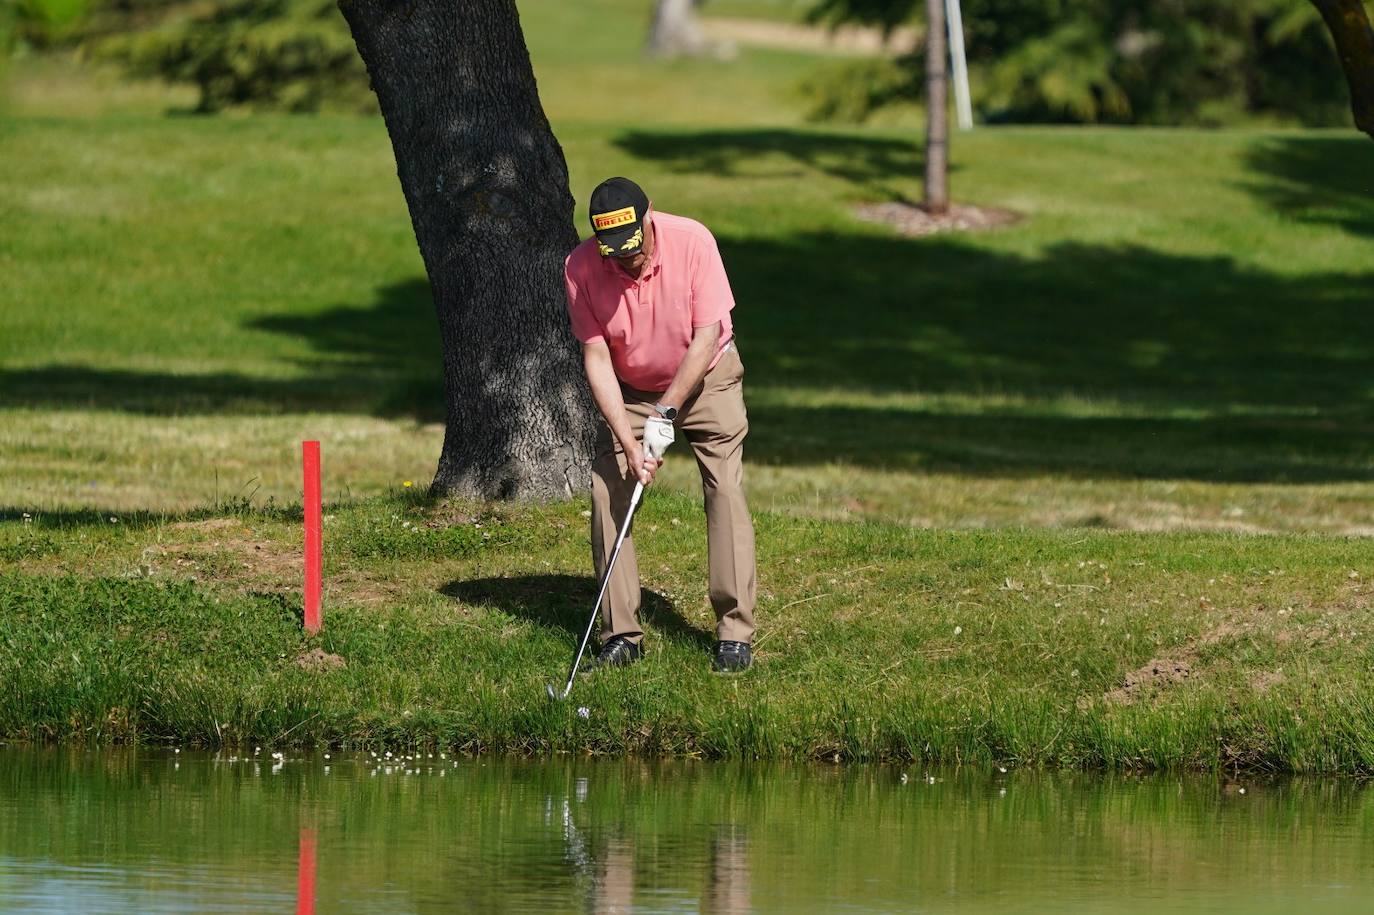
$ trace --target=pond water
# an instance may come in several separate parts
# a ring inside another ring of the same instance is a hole
[[[637,761],[466,759],[434,758],[375,760],[368,754],[254,754],[0,747],[0,910],[77,912],[437,912],[441,911],[634,912],[829,911],[862,912],[1374,912],[1374,793],[1354,781],[1244,780],[922,770],[918,768]]]

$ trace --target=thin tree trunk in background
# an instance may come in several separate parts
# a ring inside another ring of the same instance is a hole
[[[1352,110],[1356,127],[1374,139],[1374,31],[1362,0],[1311,0],[1322,16],[1335,42],[1339,58],[1348,83],[1352,102]]]
[[[646,43],[646,54],[657,57],[667,57],[702,54],[709,50],[710,44],[701,29],[696,17],[695,10],[699,0],[657,0]]]
[[[563,258],[578,242],[565,160],[541,106],[514,0],[339,0],[372,81],[393,147],[400,181],[433,292],[443,350],[448,424],[432,491],[477,499],[566,497],[587,487],[594,413],[568,323],[562,277]]]
[[[925,208],[930,214],[939,215],[948,212],[948,89],[946,63],[946,35],[945,0],[926,0],[927,14],[926,48],[927,126],[924,201]]]

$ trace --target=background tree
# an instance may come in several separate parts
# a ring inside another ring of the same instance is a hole
[[[927,29],[925,43],[925,57],[927,120],[924,186],[924,208],[933,215],[943,215],[949,208],[948,182],[948,87],[946,53],[947,31],[944,0],[926,0]]]
[[[1374,138],[1374,31],[1362,0],[1312,0],[1331,33],[1349,86],[1353,114],[1356,127]]]
[[[1219,125],[1254,120],[1286,120],[1319,127],[1348,123],[1350,106],[1345,83],[1320,15],[1310,0],[1159,0],[1144,5],[1137,0],[963,0],[967,48],[976,91],[975,103],[985,121],[1186,125]],[[919,59],[868,60],[839,69],[830,79],[812,80],[813,117],[857,121],[891,102],[922,98],[925,84]],[[889,29],[920,14],[918,0],[819,0],[812,16],[823,22],[855,21]]]
[[[567,497],[587,484],[594,414],[566,314],[562,277],[563,258],[577,243],[566,164],[541,105],[514,0],[341,0],[340,5],[371,78],[391,140],[399,177],[432,288],[443,349],[447,426],[433,491],[481,499]]]
[[[200,91],[198,111],[211,112],[231,107],[300,112],[327,110],[375,112],[377,106],[362,62],[334,0],[230,0],[188,10],[160,0],[118,0],[99,11],[89,26],[99,37],[91,43],[98,55],[121,62],[134,75],[159,77],[169,81],[193,83]],[[143,27],[120,29],[120,23],[137,23]]]
[[[656,0],[646,43],[646,52],[653,57],[668,57],[702,54],[712,46],[702,30],[696,15],[696,8],[701,5],[702,0]]]

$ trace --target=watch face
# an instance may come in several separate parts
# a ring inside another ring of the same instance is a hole
[[[671,421],[676,419],[679,411],[673,407],[668,407],[663,412],[663,417]]]

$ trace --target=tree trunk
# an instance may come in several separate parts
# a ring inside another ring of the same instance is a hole
[[[924,201],[925,210],[934,215],[942,215],[948,211],[948,98],[945,0],[926,0],[927,14],[927,31],[925,41],[927,108],[927,124]]]
[[[568,323],[562,277],[563,259],[578,242],[565,160],[541,106],[515,3],[505,0],[339,0],[370,77],[392,142],[401,184],[432,289],[443,347],[447,425],[432,491],[477,499],[565,497],[587,486],[595,414]]]
[[[668,57],[703,54],[710,46],[698,23],[695,13],[698,0],[657,0],[646,44],[646,53],[655,57]]]
[[[1322,16],[1333,38],[1350,90],[1354,120],[1357,128],[1374,138],[1374,32],[1362,0],[1311,0]]]

